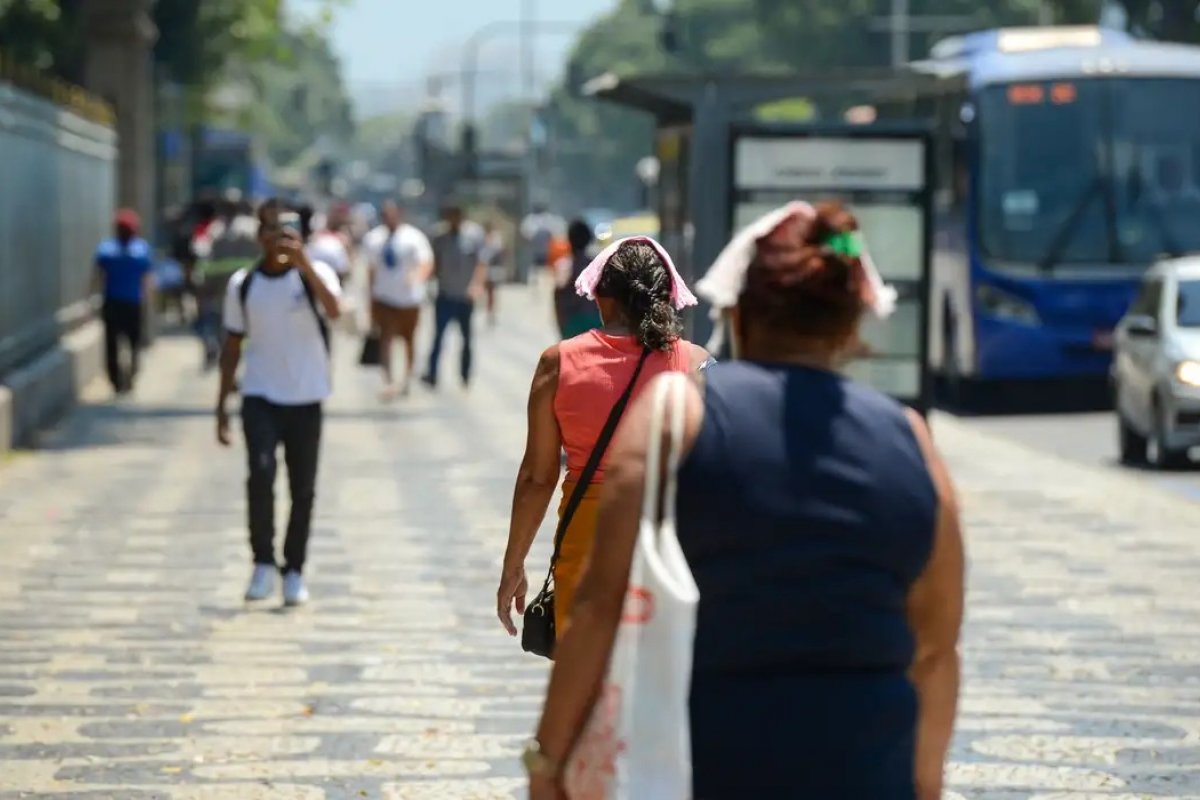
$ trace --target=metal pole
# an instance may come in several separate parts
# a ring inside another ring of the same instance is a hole
[[[536,24],[536,7],[535,0],[521,0],[521,54],[525,100],[532,100],[535,91],[534,60],[534,51],[533,46]]]
[[[462,73],[462,107],[461,111],[464,121],[469,124],[474,122],[475,110],[476,77],[478,72],[478,55],[484,29],[480,29],[469,38],[464,49]]]
[[[904,67],[909,61],[909,0],[891,0],[892,34],[892,61],[893,67],[898,69]]]

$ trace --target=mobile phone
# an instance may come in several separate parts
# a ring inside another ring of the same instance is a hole
[[[297,234],[301,234],[301,223],[300,214],[293,212],[286,212],[279,214],[278,219],[279,224],[282,229],[290,231]]]

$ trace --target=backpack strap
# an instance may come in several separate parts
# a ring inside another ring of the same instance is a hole
[[[317,322],[319,330],[326,352],[330,353],[330,332],[327,322],[319,310],[314,291],[307,281],[301,276],[301,283],[309,306]],[[239,288],[239,298],[242,310],[244,325],[243,335],[248,334],[249,328],[247,310],[247,300],[252,280],[261,268],[261,264],[256,264],[245,276]]]
[[[330,342],[330,333],[328,324],[324,317],[320,312],[314,290],[302,275],[301,280],[307,301],[314,316],[317,322],[320,334],[327,353],[331,353]]]

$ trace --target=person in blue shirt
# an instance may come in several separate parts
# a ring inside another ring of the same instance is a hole
[[[136,212],[123,208],[114,219],[114,236],[103,241],[98,248],[95,260],[96,267],[95,282],[103,297],[102,317],[105,330],[106,367],[109,379],[118,395],[131,391],[138,368],[138,354],[141,343],[144,308],[153,276],[153,260],[150,245],[139,236],[140,220]],[[122,369],[120,354],[123,341],[129,354],[127,371]]]

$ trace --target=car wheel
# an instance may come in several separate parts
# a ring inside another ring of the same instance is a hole
[[[1160,399],[1156,399],[1154,405],[1152,441],[1153,440],[1155,457],[1154,462],[1159,469],[1178,469],[1186,466],[1190,463],[1187,450],[1172,449],[1165,444],[1167,427],[1166,418],[1167,413]]]
[[[1148,439],[1137,432],[1118,408],[1117,414],[1119,455],[1120,462],[1127,465],[1136,466],[1144,465],[1147,461]]]

